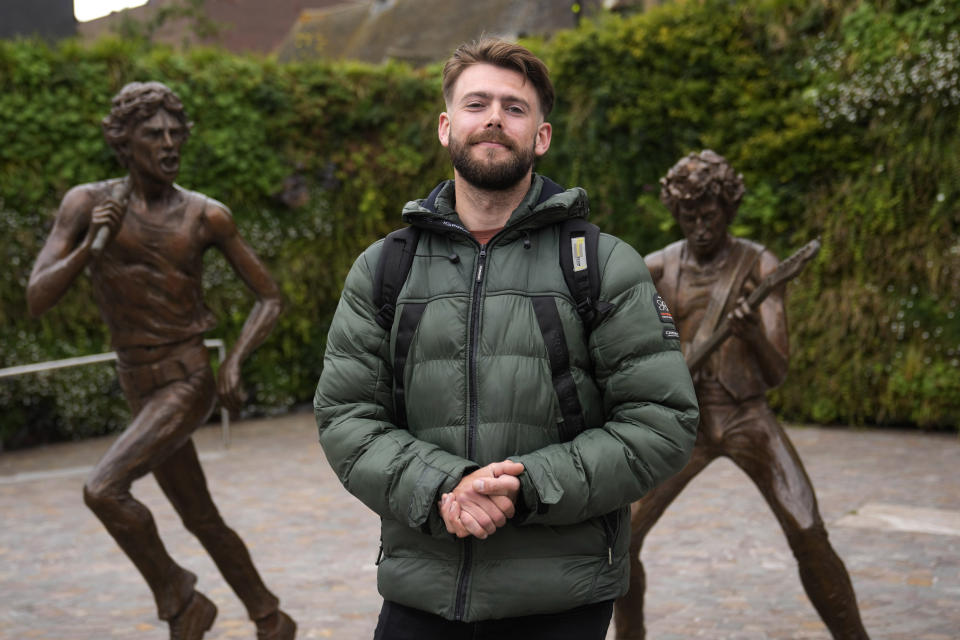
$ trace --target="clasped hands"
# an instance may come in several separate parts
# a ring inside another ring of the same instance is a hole
[[[515,505],[520,486],[519,476],[525,469],[521,463],[505,460],[487,465],[465,476],[451,492],[442,494],[438,507],[448,532],[462,538],[472,535],[480,539],[484,539],[506,524],[507,520],[515,514]]]

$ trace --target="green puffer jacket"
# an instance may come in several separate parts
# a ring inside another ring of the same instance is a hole
[[[457,620],[470,621],[555,612],[622,596],[628,587],[629,504],[685,465],[694,442],[699,413],[692,383],[672,330],[655,308],[656,291],[643,260],[630,246],[609,235],[600,235],[601,299],[614,307],[586,338],[559,263],[559,226],[564,219],[588,215],[586,193],[580,188],[564,191],[536,174],[529,194],[483,252],[453,211],[453,181],[440,185],[428,199],[406,204],[403,220],[423,229],[410,273],[400,294],[391,332],[387,333],[374,321],[373,280],[383,240],[369,247],[352,266],[329,333],[323,370],[314,400],[322,450],[345,487],[382,518],[382,557],[378,569],[378,587],[383,598]],[[521,481],[521,512],[489,538],[460,540],[447,533],[436,505],[441,493],[451,491],[465,473],[509,457],[525,465]],[[569,442],[560,439],[561,415],[544,340],[531,300],[538,295],[555,299],[569,353],[570,367],[587,428]],[[408,428],[399,428],[394,406],[394,357],[399,335],[409,346],[402,375]],[[400,327],[404,305],[426,305],[415,329]]]

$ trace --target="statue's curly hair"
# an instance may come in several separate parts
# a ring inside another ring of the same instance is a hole
[[[727,223],[731,222],[735,216],[740,203],[746,190],[742,174],[736,173],[726,159],[708,148],[699,153],[692,152],[675,164],[660,181],[661,186],[660,199],[676,218],[679,204],[685,201],[695,201],[705,198],[715,198],[727,213]]]
[[[133,130],[138,124],[151,117],[163,108],[185,125],[188,133],[193,124],[187,119],[181,100],[169,87],[159,82],[132,82],[125,85],[112,100],[112,110],[102,121],[103,134],[107,142],[113,149],[124,166],[128,166],[128,158],[125,150],[125,146]]]

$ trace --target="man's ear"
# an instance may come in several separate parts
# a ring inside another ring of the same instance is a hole
[[[450,125],[450,121],[449,116],[446,112],[442,112],[439,116],[438,125],[438,137],[440,142],[443,147],[447,147],[449,143]]]
[[[550,144],[552,137],[552,126],[549,122],[544,122],[539,125],[535,140],[534,152],[537,157],[545,155],[550,146]]]

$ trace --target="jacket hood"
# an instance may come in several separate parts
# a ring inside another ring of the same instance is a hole
[[[586,191],[579,187],[565,189],[550,179],[534,173],[531,186],[521,204],[511,213],[504,230],[521,231],[553,224],[572,218],[585,218],[590,214]],[[408,224],[428,228],[445,228],[469,233],[455,210],[455,199],[454,180],[447,180],[437,185],[426,198],[408,202],[403,209],[402,218]]]

